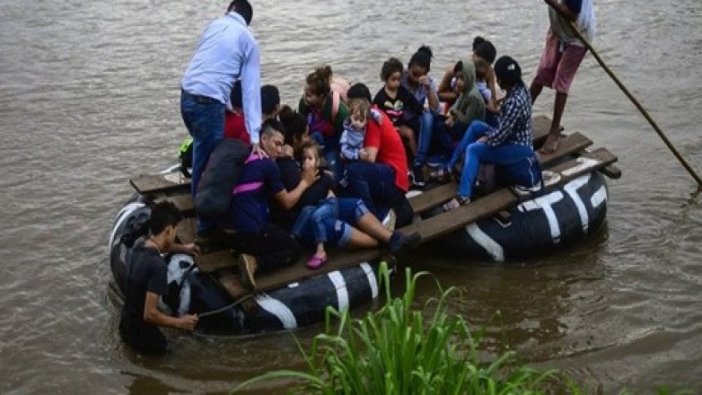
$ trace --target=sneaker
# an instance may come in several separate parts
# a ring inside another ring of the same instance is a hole
[[[388,242],[390,252],[393,254],[397,254],[414,247],[420,242],[421,238],[420,234],[416,232],[409,235],[405,235],[398,232],[394,232],[391,237],[389,243]]]
[[[394,210],[390,209],[385,217],[382,222],[382,224],[384,227],[392,232],[395,229],[396,223],[397,218]]]
[[[412,168],[411,175],[411,181],[413,185],[419,188],[422,188],[426,186],[426,182],[424,174],[424,165],[420,164],[414,164]]]
[[[240,254],[238,262],[238,266],[242,281],[242,285],[243,285],[250,290],[254,290],[256,285],[255,286],[254,274],[256,270],[257,266],[256,260],[253,256],[246,254]]]

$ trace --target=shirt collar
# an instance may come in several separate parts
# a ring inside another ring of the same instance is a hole
[[[232,11],[226,14],[226,15],[233,18],[244,26],[246,27],[247,26],[246,22],[242,16],[237,12],[236,11]]]

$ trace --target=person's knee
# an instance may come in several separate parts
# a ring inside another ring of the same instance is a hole
[[[487,151],[488,147],[486,144],[479,142],[474,142],[469,145],[466,149],[466,153],[468,154],[480,156],[484,154]]]

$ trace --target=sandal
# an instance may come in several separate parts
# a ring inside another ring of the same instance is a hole
[[[447,212],[455,209],[458,208],[463,205],[470,203],[470,198],[464,198],[460,196],[457,196],[442,206],[444,211]]]
[[[315,270],[319,268],[327,262],[327,258],[325,257],[321,257],[315,254],[307,261],[306,266],[310,269]]]
[[[256,285],[255,283],[254,274],[257,267],[257,263],[255,257],[247,254],[240,254],[238,262],[238,266],[242,281],[243,286],[250,290],[255,290]]]

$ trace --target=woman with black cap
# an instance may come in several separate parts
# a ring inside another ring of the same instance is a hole
[[[481,162],[491,163],[501,167],[508,183],[529,187],[539,186],[541,182],[541,171],[532,144],[533,137],[532,124],[532,108],[529,90],[522,80],[520,65],[509,56],[502,56],[495,64],[494,68],[499,86],[506,94],[502,105],[498,128],[493,128],[481,121],[473,121],[466,132],[447,165],[451,169],[462,155],[466,155],[456,198],[444,205],[444,210],[451,210],[469,202],[478,171]]]

